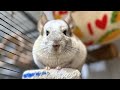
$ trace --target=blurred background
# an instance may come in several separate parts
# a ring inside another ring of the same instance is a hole
[[[118,11],[115,12],[111,11],[101,11],[97,12],[93,11],[84,11],[86,12],[80,11],[72,11],[72,15],[74,23],[73,33],[81,39],[86,46],[88,50],[88,56],[85,65],[83,66],[82,73],[82,78],[85,79],[120,79],[120,57],[119,59],[120,53],[119,55],[120,47],[120,42],[119,38],[120,34],[120,23],[119,25],[120,17],[120,12]],[[37,23],[40,18],[41,14],[42,16],[43,11],[0,11],[0,79],[21,79],[22,75],[22,74],[25,70],[32,69],[38,69],[38,67],[34,64],[32,54],[32,47],[39,34],[38,30],[37,29]],[[68,14],[68,11],[44,11],[47,16],[49,20],[55,19],[59,19],[63,17],[67,14]],[[96,20],[95,25],[94,24],[94,20]]]

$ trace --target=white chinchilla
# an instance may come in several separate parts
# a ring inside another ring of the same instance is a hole
[[[38,29],[40,33],[39,37],[37,39],[34,44],[33,49],[32,55],[33,54],[34,61],[39,68],[42,69],[46,67],[53,68],[59,68],[57,67],[64,68],[70,68],[77,69],[81,70],[83,65],[85,62],[87,54],[87,52],[86,48],[82,42],[78,38],[73,35],[71,25],[73,21],[72,20],[70,12],[63,20],[50,20],[49,22],[45,14],[43,12],[43,14],[40,19],[38,25]]]

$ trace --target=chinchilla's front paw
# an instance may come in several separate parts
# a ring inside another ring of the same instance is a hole
[[[58,66],[54,69],[61,70],[63,68],[59,66]]]
[[[43,69],[48,70],[52,69],[48,66],[47,66]]]

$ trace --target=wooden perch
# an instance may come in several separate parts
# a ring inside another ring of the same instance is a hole
[[[80,79],[80,72],[78,70],[74,69],[66,68],[64,68],[60,70],[53,69],[47,70],[43,69],[39,70],[29,70],[24,72],[22,78],[23,79]]]
[[[110,60],[118,57],[119,56],[119,52],[116,45],[112,44],[107,44],[109,45],[106,45],[98,49],[92,51],[88,51],[88,55],[86,63],[90,63],[99,61],[104,60]]]

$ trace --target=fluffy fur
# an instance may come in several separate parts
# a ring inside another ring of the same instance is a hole
[[[71,24],[72,20],[70,14],[66,16],[67,17],[63,20],[55,20],[47,21],[47,17],[43,14],[38,24],[38,29],[40,33],[40,35],[36,41],[35,42],[33,48],[33,57],[36,64],[40,69],[47,67],[45,66],[49,66],[51,68],[55,68],[59,66],[59,67],[66,68],[70,68],[82,70],[81,69],[85,61],[87,53],[86,48],[82,42],[76,37],[73,35],[71,35],[71,27],[69,25]],[[56,51],[53,46],[54,45],[59,45],[59,46]]]

